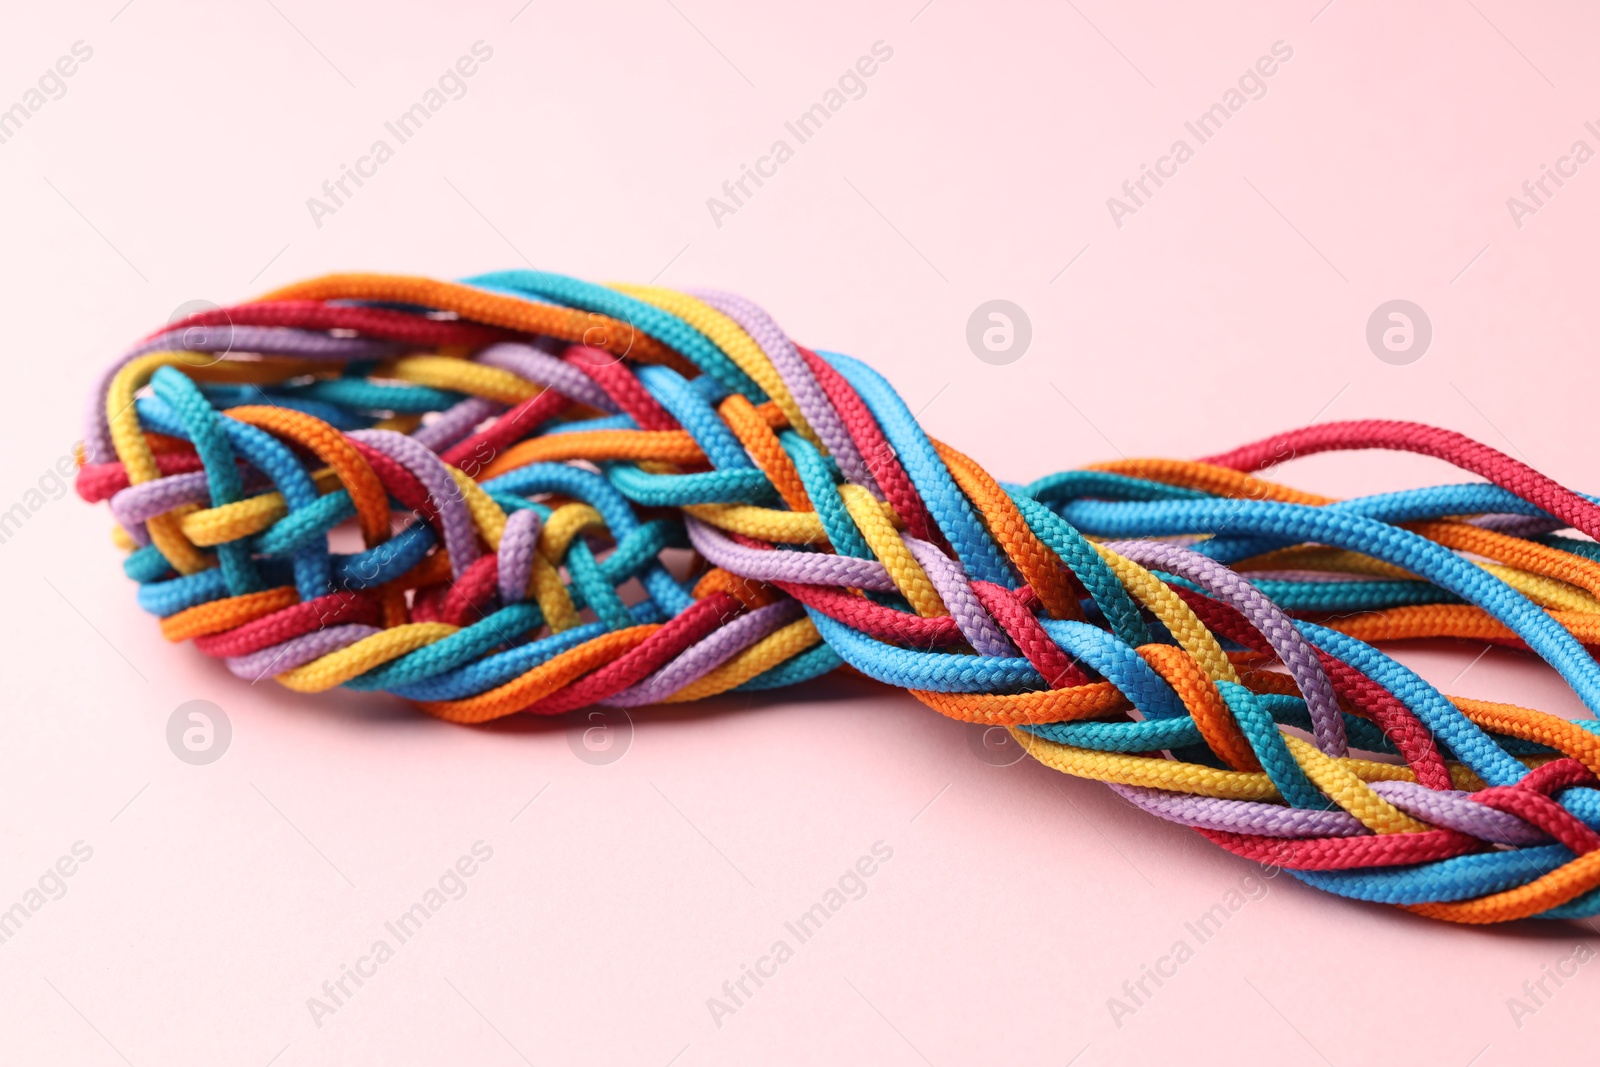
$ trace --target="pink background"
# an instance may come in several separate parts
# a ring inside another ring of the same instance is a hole
[[[1504,202],[1600,119],[1594,14],[1576,4],[1309,2],[1218,5],[828,3],[761,15],[732,3],[370,5],[96,0],[13,11],[0,38],[0,107],[82,39],[94,55],[0,152],[7,229],[0,281],[13,304],[0,511],[15,504],[77,437],[82,402],[96,369],[187,301],[229,302],[334,268],[458,275],[527,264],[584,277],[725,286],[759,300],[797,339],[867,359],[892,380],[929,429],[1011,480],[1121,454],[1197,456],[1319,418],[1406,417],[1464,430],[1583,490],[1600,487],[1592,436],[1596,377],[1593,275],[1600,164],[1592,162],[1518,229]],[[1097,784],[978,758],[969,729],[887,689],[836,679],[798,693],[639,713],[630,750],[606,767],[576,759],[563,722],[458,729],[375,695],[295,696],[164,642],[119,570],[106,512],[52,500],[0,549],[7,662],[0,755],[0,908],[81,839],[94,855],[0,952],[0,1045],[11,1062],[301,1064],[591,1062],[678,1065],[796,1062],[1107,1064],[1173,1059],[1317,1064],[1570,1062],[1586,1045],[1599,969],[1587,967],[1519,1027],[1506,1001],[1595,932],[1585,925],[1463,930],[1332,898],[1277,878],[1118,1028],[1106,1002],[1256,868],[1129,807]],[[480,38],[494,58],[336,214],[315,227],[304,203]],[[1447,690],[1576,714],[1579,706],[1547,668],[1515,653],[1438,645],[1396,652]],[[1294,58],[1136,214],[1115,227],[1104,203],[1281,39]],[[494,858],[336,1014],[313,1023],[306,1002],[479,839]],[[736,214],[715,225],[704,203],[881,39],[894,58]],[[705,1005],[880,839],[894,858],[720,1028]],[[1435,462],[1365,455],[1306,460],[1281,474],[1295,485],[1345,495],[1449,479]],[[1008,367],[979,362],[963,340],[968,313],[992,297],[1016,301],[1032,319],[1033,347]],[[181,764],[165,747],[168,714],[190,699],[214,700],[232,718],[233,747],[210,767]],[[1393,297],[1416,301],[1433,321],[1433,347],[1408,367],[1379,362],[1363,338],[1368,314]]]

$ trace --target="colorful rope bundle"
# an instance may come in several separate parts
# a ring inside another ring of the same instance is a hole
[[[888,382],[853,358],[798,347],[754,304],[724,293],[594,285],[544,273],[512,270],[453,283],[378,275],[333,275],[179,322],[142,342],[106,372],[94,393],[77,486],[86,501],[109,501],[141,601],[171,641],[190,640],[241,676],[311,692],[342,686],[395,693],[452,722],[670,702],[793,685],[846,665],[957,719],[1006,727],[1033,757],[1065,773],[1103,780],[1136,805],[1327,891],[1464,923],[1600,913],[1600,724],[1445,695],[1365,642],[1442,636],[1530,649],[1558,670],[1590,710],[1600,712],[1600,574],[1600,507],[1505,455],[1453,432],[1400,422],[1317,425],[1200,461],[1122,460],[1012,486],[924,433]],[[1447,460],[1484,480],[1336,501],[1260,479],[1252,473],[1302,454],[1348,448],[1406,449]]]

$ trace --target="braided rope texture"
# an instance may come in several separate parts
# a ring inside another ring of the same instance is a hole
[[[1529,650],[1558,671],[1591,712],[1600,712],[1600,507],[1506,455],[1449,430],[1383,420],[1316,425],[1201,460],[1127,459],[1010,485],[924,432],[889,383],[860,361],[798,346],[758,307],[730,293],[588,283],[520,269],[453,282],[374,274],[331,275],[175,323],[139,343],[98,380],[80,458],[79,495],[110,506],[139,601],[173,642],[189,640],[240,676],[311,693],[339,686],[394,693],[451,722],[676,702],[794,685],[841,668],[902,688],[945,716],[1007,730],[1032,757],[1061,772],[1103,781],[1136,806],[1328,892],[1461,923],[1577,918],[1600,911],[1600,724],[1444,694],[1368,642],[1445,637]],[[1256,477],[1288,458],[1335,449],[1401,449],[1440,458],[1476,477],[1459,483],[1336,501]]]

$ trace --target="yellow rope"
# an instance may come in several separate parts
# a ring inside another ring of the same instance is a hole
[[[722,665],[664,699],[662,703],[680,703],[703,699],[732,689],[819,643],[821,638],[812,621],[803,618],[772,633]]]
[[[791,425],[814,445],[821,447],[821,441],[806,421],[791,393],[772,363],[756,342],[735,321],[698,299],[661,287],[614,283],[612,288],[676,315],[707,336],[777,404]]]
[[[885,516],[881,504],[864,487],[843,483],[838,490],[847,510],[873,553],[883,564],[896,587],[921,617],[936,617],[950,614],[926,573],[910,552],[900,535]]]
[[[410,356],[399,359],[380,369],[380,373],[395,379],[452,391],[461,392],[510,405],[518,404],[541,393],[543,388],[506,370],[477,363],[437,356]]]
[[[335,687],[376,667],[458,632],[459,627],[439,622],[405,623],[366,637],[344,648],[301,666],[276,675],[276,680],[288,688],[301,692],[321,692]]]
[[[1239,682],[1232,664],[1216,639],[1189,607],[1176,593],[1147,570],[1096,542],[1093,546],[1111,568],[1118,579],[1169,631],[1182,648],[1197,662],[1213,681]]]

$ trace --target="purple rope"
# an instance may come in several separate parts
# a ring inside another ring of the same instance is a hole
[[[380,628],[359,624],[348,624],[311,632],[249,654],[225,659],[227,668],[237,676],[254,682],[268,675],[283,673],[355,643],[371,635],[382,632]]]
[[[377,449],[399,462],[417,477],[429,494],[429,501],[438,511],[446,548],[450,554],[453,576],[458,580],[464,569],[480,556],[475,528],[461,491],[438,456],[413,438],[394,431],[380,430],[351,431],[347,436]]]
[[[692,289],[690,293],[738,323],[770,359],[801,411],[848,480],[865,487],[881,500],[883,495],[843,422],[792,341],[760,307],[738,295],[710,289]]]
[[[523,378],[556,391],[572,399],[611,414],[620,413],[620,407],[595,381],[571,364],[529,345],[505,341],[486,348],[474,358],[477,362],[511,372]]]
[[[1434,790],[1413,782],[1397,781],[1376,781],[1368,784],[1372,789],[1396,807],[1428,823],[1463,832],[1486,841],[1516,846],[1546,843],[1550,840],[1546,834],[1510,813],[1494,809],[1470,799],[1470,793]]]
[[[947,556],[935,545],[907,535],[903,539],[914,557],[923,568],[967,641],[980,655],[1014,657],[1020,654],[978,600],[959,561]]]
[[[1267,581],[1271,580],[1303,582],[1318,582],[1326,585],[1339,584],[1357,584],[1382,581],[1386,579],[1371,575],[1354,575],[1345,577],[1327,572],[1286,569],[1287,570],[1251,570],[1243,572],[1253,581]]]
[[[234,352],[301,356],[311,358],[342,360],[378,360],[393,355],[401,347],[392,341],[361,337],[337,337],[326,333],[288,327],[242,325],[217,329],[207,328],[205,339],[184,339],[189,328],[168,330],[137,345],[125,356],[123,362],[154,351]]]
[[[108,502],[118,523],[136,543],[142,546],[151,543],[145,524],[146,520],[185,504],[209,502],[210,497],[209,478],[204,470],[167,476],[118,491]]]
[[[1105,547],[1141,565],[1165,571],[1197,583],[1239,611],[1262,634],[1286,665],[1305,699],[1319,748],[1329,756],[1346,756],[1348,749],[1341,714],[1333,688],[1312,648],[1286,614],[1237,573],[1199,553],[1169,543],[1150,541],[1115,541]]]
[[[1369,832],[1358,819],[1346,812],[1334,810],[1295,809],[1272,804],[1176,794],[1162,790],[1111,783],[1111,788],[1142,809],[1174,822],[1191,827],[1287,838],[1326,836],[1357,836]]]
[[[131,538],[141,545],[149,544],[149,536],[144,524],[149,518],[185,504],[210,504],[209,477],[204,471],[163,476],[152,481],[127,487],[114,494],[109,502],[113,515]],[[247,496],[276,490],[270,478],[253,468],[244,471],[243,489]]]
[[[459,402],[417,428],[410,436],[436,453],[441,453],[467,436],[481,423],[487,419],[506,410],[506,405],[479,397],[470,397]]]
[[[659,702],[709,673],[741,652],[802,615],[804,611],[796,601],[786,600],[756,609],[719,628],[644,680],[601,701],[605,705],[620,707],[635,707]]]
[[[1547,517],[1510,514],[1493,514],[1479,516],[1467,520],[1468,524],[1522,538],[1530,539],[1567,528],[1569,524],[1561,520]]]
[[[110,439],[106,408],[106,400],[113,378],[133,359],[156,351],[217,351],[299,356],[334,360],[379,359],[393,354],[398,349],[393,343],[374,339],[333,337],[328,334],[282,327],[239,326],[226,330],[208,330],[205,340],[184,341],[185,330],[170,330],[142,342],[125,353],[102,372],[90,392],[91,400],[86,420],[84,442],[86,463],[110,462],[116,458]]]
[[[735,544],[708,524],[686,514],[685,521],[692,544],[712,564],[749,578],[856,588],[877,591],[895,591],[896,587],[883,564],[876,561],[821,553],[750,549]]]
[[[525,601],[528,597],[536,546],[542,527],[541,517],[533,508],[515,510],[508,517],[498,549],[498,581],[501,603],[507,606]]]

